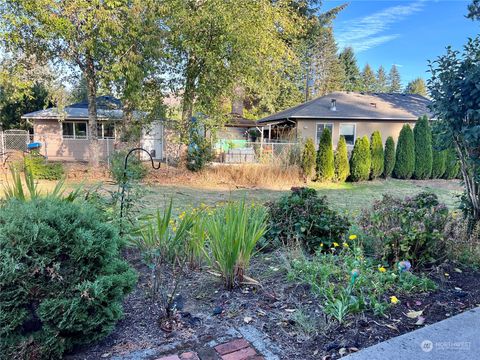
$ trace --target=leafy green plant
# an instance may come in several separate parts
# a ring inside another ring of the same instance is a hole
[[[447,150],[434,150],[433,152],[432,165],[432,172],[431,176],[433,179],[437,179],[442,178],[445,173],[446,169],[446,154]]]
[[[385,146],[384,157],[385,155],[384,162],[384,171],[383,176],[386,178],[391,177],[395,164],[395,144],[393,139],[390,135],[386,141]]]
[[[405,124],[400,132],[397,145],[396,152],[396,157],[394,169],[393,173],[395,177],[402,179],[410,179],[414,173],[415,167],[415,147],[413,131],[409,125]]]
[[[24,161],[25,170],[31,173],[35,179],[50,180],[60,180],[64,175],[64,169],[62,163],[56,163],[48,162],[41,156],[33,154],[28,154],[30,155],[25,156]]]
[[[224,279],[225,285],[228,289],[232,289],[236,283],[240,284],[244,281],[245,273],[248,268],[250,259],[255,249],[257,243],[264,234],[266,230],[266,222],[267,214],[266,210],[263,206],[247,205],[245,200],[238,202],[230,202],[213,210],[212,214],[204,218],[206,228],[208,236],[208,243],[211,254],[211,265],[218,270]]]
[[[430,178],[432,171],[432,163],[433,159],[432,146],[432,133],[428,118],[425,116],[421,116],[418,120],[415,125],[413,132],[414,132],[415,149],[415,168],[413,176],[417,179],[426,179]]]
[[[319,198],[315,189],[307,188],[292,188],[292,192],[284,196],[277,201],[268,203],[267,205],[269,213],[269,223],[268,230],[265,236],[271,247],[286,246],[300,244],[303,248],[312,253],[318,250],[322,244],[326,248],[331,246],[335,242],[339,242],[347,232],[350,225],[348,219],[337,212],[331,209],[325,197]]]
[[[334,164],[335,162],[335,180],[339,182],[343,182],[347,179],[350,174],[350,167],[349,163],[347,145],[344,136],[340,136],[335,155]]]
[[[124,164],[127,153],[126,151],[118,151],[114,152],[111,158],[110,171],[112,177],[117,184],[122,184],[129,181],[141,180],[147,175],[148,171],[141,161],[139,157],[133,155],[129,157],[126,174],[126,179],[124,179]]]
[[[357,181],[368,180],[370,175],[371,167],[371,160],[370,143],[367,137],[365,136],[356,140],[350,161],[350,179],[353,181]]]
[[[86,203],[78,204],[50,197],[42,198],[38,197],[27,201],[9,200],[0,209],[0,283],[0,321],[2,325],[0,332],[0,351],[5,358],[39,359],[60,359],[63,353],[76,345],[89,343],[103,338],[112,331],[116,323],[122,316],[122,302],[126,294],[131,291],[136,281],[136,273],[121,257],[119,250],[120,239],[115,228],[103,222],[101,214]]]
[[[175,311],[173,304],[174,300],[174,296],[183,277],[184,273],[184,266],[187,260],[186,245],[188,236],[194,222],[194,217],[190,215],[182,218],[177,224],[172,217],[172,199],[162,213],[158,209],[155,216],[145,218],[140,225],[136,236],[130,240],[130,245],[140,250],[145,262],[150,269],[151,284],[150,295],[154,302],[159,302],[163,313],[161,319],[169,319],[174,315]]]
[[[191,136],[190,143],[187,151],[186,166],[188,170],[196,172],[201,170],[212,160],[213,156],[212,149],[210,141],[196,131],[192,131]]]
[[[371,171],[370,178],[375,179],[382,175],[384,171],[384,153],[382,140],[381,135],[379,131],[374,131],[371,136]]]
[[[365,233],[374,240],[374,248],[378,257],[391,264],[403,259],[408,259],[417,266],[423,266],[436,263],[445,258],[446,254],[443,230],[448,219],[448,210],[444,204],[440,204],[436,195],[424,192],[411,198],[400,199],[384,195],[381,201],[376,201],[371,209],[365,210],[361,217],[360,222]]]
[[[458,175],[460,170],[460,166],[458,158],[454,148],[450,148],[446,150],[445,149],[446,154],[445,161],[445,171],[443,175],[443,178],[448,179],[453,179],[457,178]]]
[[[304,148],[302,154],[302,169],[304,174],[307,179],[311,178],[314,172],[316,163],[316,153],[315,146],[314,142],[312,138],[308,138],[305,143]]]
[[[329,181],[333,179],[335,170],[334,165],[334,156],[332,144],[332,136],[330,130],[327,128],[325,128],[322,133],[319,143],[316,160],[316,169],[317,179],[320,181]]]

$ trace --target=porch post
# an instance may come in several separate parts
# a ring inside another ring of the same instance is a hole
[[[267,125],[269,126],[268,139],[270,144],[271,142],[271,124]]]

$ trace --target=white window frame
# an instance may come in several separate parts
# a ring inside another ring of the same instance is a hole
[[[105,125],[107,125],[107,122],[98,122],[96,126],[101,125],[101,130],[102,128],[101,135],[102,136],[98,136],[98,139],[103,140],[114,140],[116,137],[116,128],[115,123],[111,123],[113,126],[114,127],[113,132],[114,133],[113,137],[105,137],[104,132],[105,134]]]
[[[71,140],[88,140],[89,138],[89,131],[88,122],[82,121],[62,121],[60,124],[60,126],[62,134],[62,139]],[[79,124],[80,123],[84,123],[86,127],[86,136],[84,137],[77,137],[75,131],[75,124]],[[73,137],[65,137],[64,133],[63,132],[63,124],[67,124],[65,123],[69,123],[73,124]]]
[[[354,135],[353,144],[348,144],[347,142],[347,146],[349,146],[353,147],[357,138],[356,131],[356,123],[340,123],[339,126],[339,139],[341,135],[342,137],[341,130],[342,125],[353,125],[354,127]]]
[[[333,142],[334,122],[316,122],[315,127],[315,143],[317,148],[319,144],[318,133],[318,125],[324,125],[324,129],[326,125],[331,125],[332,130],[331,128],[332,142]]]

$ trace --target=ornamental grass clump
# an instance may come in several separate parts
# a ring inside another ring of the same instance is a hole
[[[102,221],[103,215],[86,203],[79,204],[50,196],[34,198],[28,201],[9,199],[0,209],[0,324],[0,357],[7,359],[60,359],[64,353],[76,345],[89,343],[102,339],[112,331],[116,323],[123,315],[122,302],[126,294],[132,290],[136,281],[136,273],[119,255],[119,237],[116,228]]]
[[[218,270],[224,279],[225,285],[228,289],[232,289],[235,285],[244,282],[245,274],[257,243],[264,234],[266,230],[266,222],[267,214],[266,209],[262,206],[253,205],[246,204],[245,200],[237,202],[229,202],[225,205],[216,208],[209,216],[204,218],[211,258],[211,265]]]

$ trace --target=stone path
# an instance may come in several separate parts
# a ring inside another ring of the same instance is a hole
[[[362,350],[359,352],[345,357],[344,360],[393,360],[404,359],[427,360],[471,360],[480,359],[480,306],[478,308],[462,313],[453,317],[406,334],[396,337]]]

